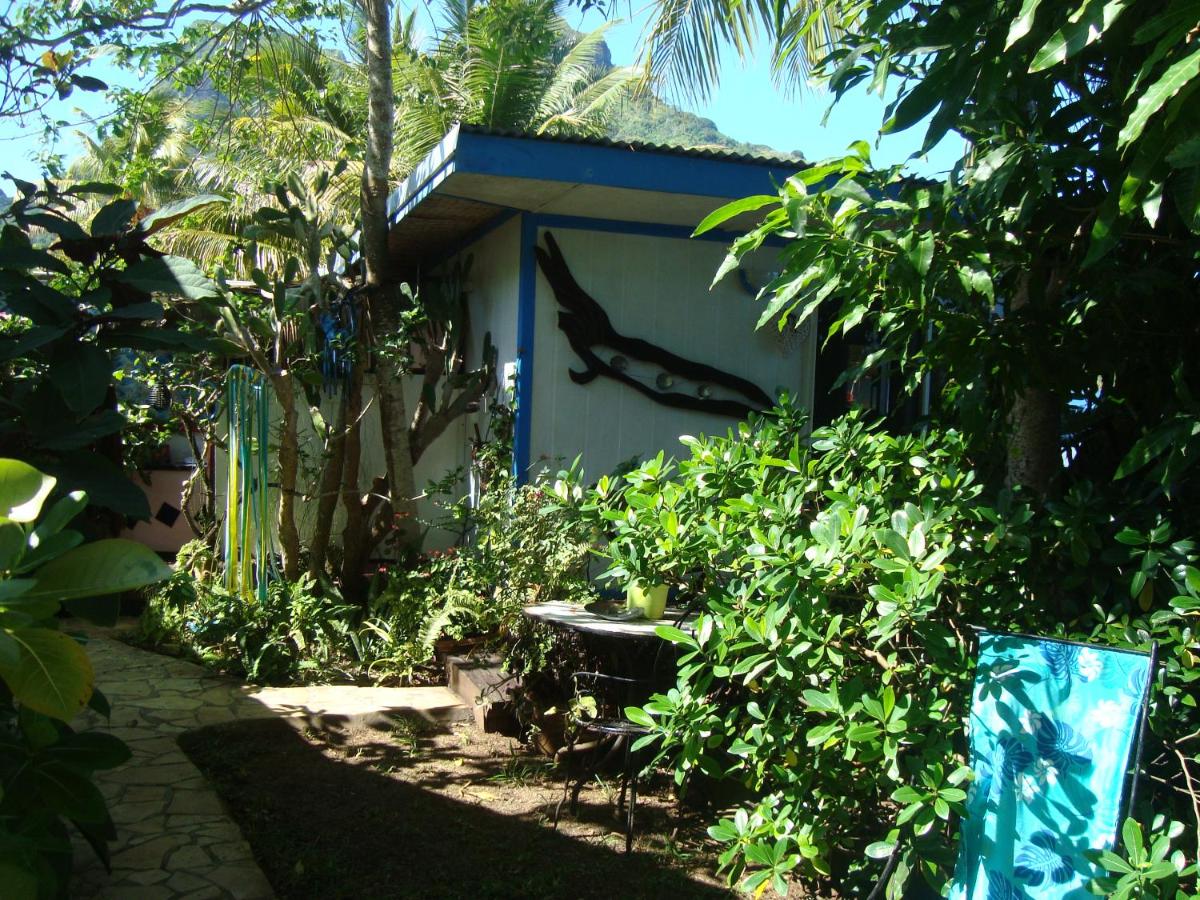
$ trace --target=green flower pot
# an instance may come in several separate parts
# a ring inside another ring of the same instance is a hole
[[[631,610],[639,609],[646,619],[661,619],[665,612],[668,590],[668,586],[664,584],[658,584],[644,589],[639,583],[634,583],[627,588],[627,608]]]

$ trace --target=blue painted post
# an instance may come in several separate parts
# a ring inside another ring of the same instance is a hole
[[[529,477],[532,430],[533,367],[536,288],[536,263],[535,250],[538,233],[537,218],[527,213],[521,215],[521,224],[517,319],[516,402],[513,443],[513,475],[518,484],[525,484]]]

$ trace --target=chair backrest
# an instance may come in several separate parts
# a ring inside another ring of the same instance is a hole
[[[1023,898],[1088,898],[1087,883],[1101,873],[1084,855],[1087,850],[1112,849],[1117,836],[1134,745],[1139,740],[1152,678],[1153,654],[1045,638],[981,631],[969,724],[970,764],[976,774],[968,791],[955,878],[950,894],[951,900],[1019,900]]]

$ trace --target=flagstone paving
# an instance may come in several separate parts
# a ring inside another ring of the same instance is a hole
[[[84,842],[78,841],[71,897],[122,900],[226,899],[259,900],[275,896],[242,835],[207,782],[175,742],[177,734],[197,727],[242,719],[278,716],[355,717],[410,711],[443,721],[470,718],[472,712],[445,688],[360,688],[347,685],[294,688],[257,688],[211,674],[193,663],[133,648],[96,629],[80,629],[89,634],[88,650],[99,686],[112,705],[110,722],[88,712],[90,727],[108,731],[129,744],[133,758],[120,768],[97,774],[97,784],[107,799],[119,835],[111,847],[112,872],[108,874]]]

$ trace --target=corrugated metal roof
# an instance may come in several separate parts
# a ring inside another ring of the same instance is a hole
[[[758,164],[777,167],[797,166],[804,167],[810,164],[801,157],[778,155],[744,153],[708,148],[690,148],[681,146],[635,141],[620,141],[602,137],[568,136],[537,134],[510,129],[501,129],[475,125],[460,124],[460,132],[502,137],[531,139],[541,142],[551,142],[565,144],[577,144],[641,152],[657,153],[692,158]]]

